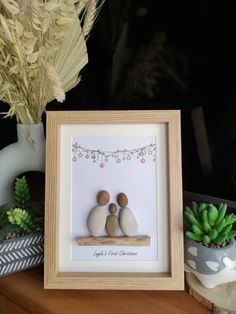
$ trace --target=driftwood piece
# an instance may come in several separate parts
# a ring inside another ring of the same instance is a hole
[[[191,273],[186,273],[186,279],[188,287],[189,293],[191,295],[197,300],[215,313],[220,314],[236,314],[236,281],[228,284],[220,285],[212,289],[205,288],[195,276]]]
[[[145,235],[141,236],[135,236],[131,237],[123,236],[113,237],[109,237],[103,236],[105,237],[90,237],[92,236],[86,237],[77,237],[76,240],[78,245],[83,246],[94,246],[92,245],[101,246],[113,246],[111,245],[120,246],[150,246],[150,237]]]

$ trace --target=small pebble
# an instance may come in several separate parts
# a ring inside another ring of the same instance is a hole
[[[117,210],[117,208],[116,204],[112,203],[109,205],[109,211],[111,214],[115,214]]]
[[[116,236],[118,232],[119,228],[119,226],[118,217],[115,215],[109,215],[107,218],[106,222],[106,226],[105,227],[106,231],[109,236]]]
[[[97,195],[97,201],[98,205],[102,206],[106,205],[109,201],[110,200],[110,196],[108,192],[106,191],[100,191]]]

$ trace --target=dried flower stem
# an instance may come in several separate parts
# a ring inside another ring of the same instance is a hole
[[[83,32],[84,37],[86,37],[89,33],[92,28],[97,15],[97,0],[89,0],[87,3],[85,16],[84,18],[84,22],[82,30]]]
[[[55,98],[59,101],[64,101],[66,92],[78,84],[80,80],[79,73],[88,61],[87,56],[87,50],[77,11],[82,12],[90,2],[87,0],[82,0],[75,6],[75,0],[49,0],[45,1],[39,0],[23,1],[7,0],[1,0],[0,6],[0,100],[9,104],[10,108],[5,117],[11,117],[16,114],[17,121],[24,124],[31,124],[40,122],[42,114],[45,110],[47,103]],[[94,8],[96,9],[96,1],[94,0],[90,7],[89,16],[84,24],[86,36],[91,28],[93,17],[95,17]]]
[[[74,6],[76,6],[76,10],[78,15],[80,16],[80,15],[84,9],[85,9],[87,4],[89,0],[81,0]]]

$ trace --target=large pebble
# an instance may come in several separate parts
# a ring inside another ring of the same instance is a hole
[[[137,235],[138,229],[138,224],[136,219],[132,211],[127,207],[123,208],[121,208],[119,216],[119,219],[120,227],[123,232],[126,236],[133,236]]]
[[[93,208],[89,214],[87,221],[87,225],[88,229],[92,236],[96,237],[101,236],[105,228],[107,213],[107,208],[104,206],[97,206]]]

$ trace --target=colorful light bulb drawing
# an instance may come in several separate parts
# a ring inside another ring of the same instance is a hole
[[[93,163],[99,162],[100,168],[104,168],[109,162],[114,161],[118,165],[123,162],[130,161],[134,159],[137,159],[139,163],[144,164],[149,157],[154,163],[156,160],[156,144],[152,143],[148,145],[141,147],[133,149],[127,150],[129,149],[120,150],[120,149],[112,151],[98,150],[90,149],[83,147],[77,143],[72,144],[72,155],[73,153],[72,161],[75,162],[79,159],[84,158],[88,160],[90,159]]]

